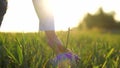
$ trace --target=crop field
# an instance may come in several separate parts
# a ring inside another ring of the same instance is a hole
[[[62,32],[57,32],[58,37],[60,38],[63,43],[65,47],[69,49],[76,54],[81,58],[79,63],[77,67],[74,68],[120,68],[120,34],[107,33],[93,32],[75,31],[70,31],[70,32],[68,35],[68,32],[64,32],[60,31]],[[55,55],[51,48],[48,46],[46,38],[43,32],[35,33],[2,33],[1,31],[0,36],[0,68],[53,68],[51,64],[48,63],[49,60],[55,56]],[[69,37],[67,36],[69,35]]]

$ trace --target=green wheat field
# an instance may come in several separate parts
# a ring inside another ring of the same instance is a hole
[[[70,31],[70,32],[68,35],[68,31],[64,32],[61,31],[56,33],[63,43],[65,47],[70,49],[70,50],[76,54],[81,58],[80,62],[76,68],[120,68],[120,34],[107,33],[103,32],[93,32],[87,31],[89,32],[81,31]],[[52,65],[47,62],[56,55],[54,53],[48,45],[46,39],[46,38],[43,32],[35,33],[2,33],[1,31],[0,36],[0,68],[52,68]],[[69,37],[67,36],[69,35]]]

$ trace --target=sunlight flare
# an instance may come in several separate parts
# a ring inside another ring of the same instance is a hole
[[[43,0],[45,4],[44,3],[45,9],[49,13],[53,12],[55,20],[55,30],[66,30],[70,27],[71,28],[76,27],[79,23],[84,17],[87,12],[94,14],[98,9],[100,7],[102,7],[105,12],[114,11],[116,12],[115,17],[116,20],[120,21],[120,8],[119,10],[120,3],[119,5],[119,0]],[[33,9],[32,1],[28,0],[8,0],[9,4],[8,5],[8,9],[3,21],[2,25],[0,29],[0,31],[7,31],[11,32],[12,31],[21,32],[25,31],[23,32],[28,32],[32,31],[30,32],[38,31],[39,21],[36,15],[34,8]],[[22,2],[22,6],[21,4]]]

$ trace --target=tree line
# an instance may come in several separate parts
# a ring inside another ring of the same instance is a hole
[[[93,29],[96,28],[94,29],[105,30],[120,30],[120,22],[117,22],[114,18],[115,12],[113,11],[109,13],[105,13],[102,8],[99,8],[97,12],[94,14],[93,15],[89,13],[87,13],[82,22],[81,21],[78,27],[80,29]]]

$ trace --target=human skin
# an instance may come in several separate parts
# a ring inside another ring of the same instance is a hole
[[[55,32],[56,31],[45,31],[45,35],[46,35],[49,46],[51,47],[56,54],[57,55],[63,53],[68,52],[68,49],[65,48],[60,40],[57,36]]]
[[[51,10],[47,10],[50,8],[46,8],[45,4],[49,4],[47,2],[47,0],[32,0],[33,4],[34,7],[38,17],[40,26],[39,29],[41,31],[45,32],[46,37],[48,42],[48,46],[50,46],[54,52],[55,54],[56,52],[56,56],[57,55],[61,53],[67,52],[68,51],[63,45],[61,41],[57,36],[55,32],[54,25],[54,15],[52,9]]]

